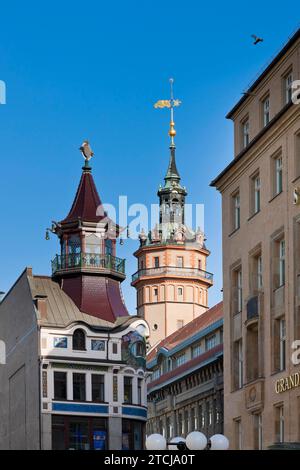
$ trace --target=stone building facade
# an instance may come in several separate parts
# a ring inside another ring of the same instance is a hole
[[[227,116],[234,122],[234,159],[218,176],[212,183],[222,194],[224,325],[224,370],[225,432],[233,449],[265,449],[275,444],[288,445],[300,441],[300,399],[299,360],[293,356],[295,349],[294,341],[300,339],[299,277],[300,227],[299,187],[300,167],[300,106],[299,102],[300,56],[300,30],[298,30],[248,90]]]

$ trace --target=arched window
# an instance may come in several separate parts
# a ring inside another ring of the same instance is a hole
[[[86,342],[85,333],[82,329],[78,329],[74,331],[73,336],[73,350],[86,350]]]

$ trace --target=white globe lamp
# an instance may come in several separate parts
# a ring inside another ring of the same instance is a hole
[[[229,441],[224,435],[220,434],[214,434],[210,439],[211,446],[210,449],[213,450],[227,450],[229,447]]]
[[[186,438],[186,446],[187,446],[189,450],[203,450],[206,448],[207,444],[207,440],[206,436],[202,433],[197,431],[192,431],[194,432],[189,433]]]
[[[165,450],[167,446],[166,441],[166,440],[162,435],[158,434],[152,434],[146,437],[146,449],[149,450]]]

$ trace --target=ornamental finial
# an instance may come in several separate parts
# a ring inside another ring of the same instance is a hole
[[[171,117],[170,122],[169,136],[171,137],[171,147],[175,147],[174,139],[176,135],[175,125],[174,118],[174,107],[176,107],[180,106],[181,102],[180,100],[176,99],[174,99],[173,92],[173,86],[174,80],[175,79],[171,78],[169,79],[170,85],[170,100],[161,100],[157,101],[154,105],[154,108],[158,108],[162,109],[163,108],[169,108]]]

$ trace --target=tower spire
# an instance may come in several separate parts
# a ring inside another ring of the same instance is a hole
[[[176,99],[174,99],[173,88],[174,80],[175,79],[171,78],[169,79],[170,85],[170,99],[168,100],[159,100],[154,104],[154,108],[158,109],[166,108],[170,109],[170,126],[168,134],[169,134],[171,140],[170,147],[171,148],[175,148],[175,143],[174,141],[176,134],[174,116],[174,108],[180,106],[181,102],[180,100]]]

